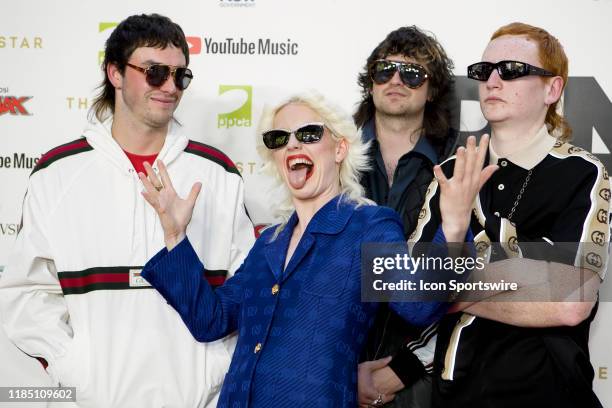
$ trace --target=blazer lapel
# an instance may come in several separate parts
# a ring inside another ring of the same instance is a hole
[[[278,282],[282,276],[288,247],[293,230],[298,221],[295,212],[290,218],[284,228],[274,240],[265,244],[264,250],[266,261],[276,280]]]
[[[344,229],[354,210],[354,205],[345,203],[340,201],[339,195],[324,205],[313,217],[307,227],[299,243],[282,276],[283,280],[287,279],[301,264],[304,260],[312,251],[317,239],[317,236],[321,234],[332,235],[337,235]],[[297,216],[295,221],[297,222]]]
[[[315,242],[315,238],[309,233],[305,232],[297,246],[285,270],[282,275],[282,281],[286,280],[296,268],[311,249]]]
[[[340,202],[338,196],[323,206],[314,216],[307,227],[284,271],[283,270],[289,244],[294,228],[298,221],[297,214],[294,212],[283,229],[274,241],[266,243],[264,250],[265,256],[269,267],[277,281],[283,281],[291,275],[309,253],[315,244],[317,234],[324,234],[335,235],[340,233],[344,229],[354,210],[354,205]]]

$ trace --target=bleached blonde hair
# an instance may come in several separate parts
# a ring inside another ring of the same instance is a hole
[[[258,127],[256,144],[257,150],[263,161],[262,171],[273,176],[280,191],[283,196],[275,212],[283,221],[275,235],[280,231],[294,210],[290,193],[272,158],[272,151],[263,144],[262,133],[273,128],[274,116],[284,107],[291,104],[300,104],[308,107],[318,114],[336,142],[345,139],[347,146],[347,155],[340,164],[339,177],[341,200],[351,201],[358,205],[373,204],[373,202],[364,197],[364,190],[360,182],[361,173],[369,168],[367,153],[370,143],[364,143],[358,131],[351,118],[338,107],[316,92],[312,91],[294,95],[273,106],[265,106]]]

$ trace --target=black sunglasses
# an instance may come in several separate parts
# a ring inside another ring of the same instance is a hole
[[[127,62],[126,65],[139,71],[145,74],[146,83],[153,87],[159,87],[163,85],[171,74],[172,75],[177,89],[184,90],[188,87],[193,77],[192,71],[185,67],[174,67],[162,64],[154,64],[144,68]]]
[[[319,142],[324,134],[325,125],[321,123],[307,123],[292,131],[281,129],[273,129],[262,133],[264,145],[269,149],[276,149],[284,146],[288,144],[291,134],[294,134],[296,138],[299,142],[309,144]]]
[[[370,71],[371,78],[376,83],[380,85],[388,82],[392,78],[396,71],[399,71],[400,78],[405,85],[412,89],[420,88],[428,77],[427,72],[423,66],[415,63],[408,63],[392,61],[382,59],[375,61]]]
[[[495,68],[502,80],[510,80],[530,75],[551,76],[555,76],[555,74],[541,68],[522,62],[516,61],[504,60],[496,63],[486,62],[479,62],[468,66],[468,78],[480,81],[487,81]]]

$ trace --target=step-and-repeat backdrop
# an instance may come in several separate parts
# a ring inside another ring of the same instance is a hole
[[[6,262],[18,230],[20,209],[29,173],[43,152],[80,136],[102,75],[100,68],[105,40],[117,23],[130,14],[157,12],[168,16],[183,27],[190,45],[191,65],[195,77],[176,114],[191,138],[220,148],[236,162],[246,183],[247,205],[256,224],[272,222],[265,177],[257,173],[262,164],[255,150],[255,131],[262,108],[268,102],[295,90],[317,89],[352,113],[359,98],[356,77],[372,49],[393,29],[414,24],[435,33],[456,65],[458,126],[464,134],[481,134],[486,124],[479,110],[476,84],[466,79],[466,66],[479,60],[492,32],[501,25],[517,20],[544,27],[560,39],[570,59],[570,79],[564,97],[564,111],[575,131],[574,143],[592,151],[611,169],[612,127],[612,24],[612,0],[476,0],[460,2],[440,0],[419,1],[413,0],[201,0],[93,1],[73,0],[51,1],[4,2],[0,16],[0,272]],[[591,333],[591,357],[595,371],[594,386],[604,405],[612,405],[612,396],[608,368],[612,369],[612,329],[609,324],[612,313],[612,304],[602,303]],[[0,331],[0,385],[41,385],[49,383],[39,365],[19,352]]]

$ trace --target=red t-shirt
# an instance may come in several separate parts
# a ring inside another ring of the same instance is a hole
[[[144,162],[148,162],[152,167],[158,155],[157,153],[152,155],[139,155],[128,152],[124,150],[125,153],[134,167],[134,168],[138,173],[142,173],[147,174],[144,166]]]

